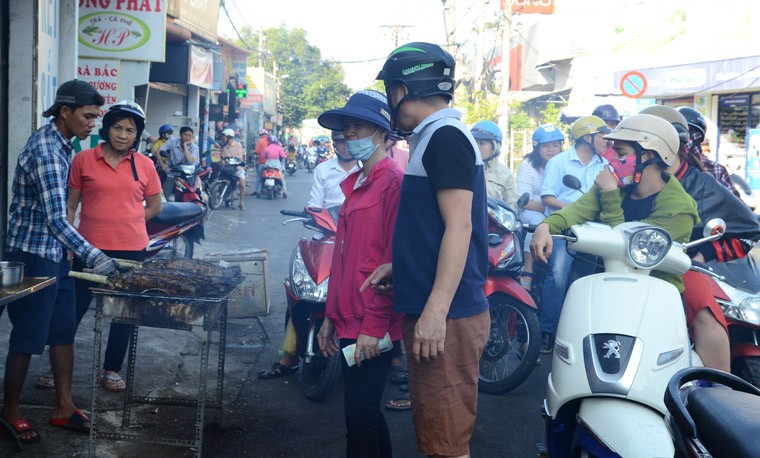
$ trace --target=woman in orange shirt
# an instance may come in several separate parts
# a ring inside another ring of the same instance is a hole
[[[145,222],[161,212],[161,183],[152,161],[145,156],[135,151],[145,124],[145,115],[140,106],[131,101],[123,101],[112,106],[104,116],[100,136],[106,141],[93,148],[82,151],[73,158],[69,183],[68,210],[69,221],[73,224],[77,208],[81,202],[79,233],[92,244],[113,257],[141,261],[145,258],[145,250],[149,240]],[[126,388],[125,383],[119,375],[126,353],[133,326],[119,323],[111,323],[103,368],[102,384],[108,391],[121,392]],[[88,309],[92,298],[89,288],[96,284],[81,280],[76,280],[76,306],[77,326]],[[74,259],[74,270],[81,270],[83,266],[79,260]]]

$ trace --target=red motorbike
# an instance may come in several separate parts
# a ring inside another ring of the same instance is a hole
[[[692,269],[707,275],[713,293],[725,316],[728,326],[731,355],[731,372],[760,389],[760,257],[753,249],[745,257],[726,262],[711,261],[703,265],[694,263],[697,267]]]
[[[489,338],[480,361],[479,391],[491,394],[503,394],[517,387],[526,380],[536,363],[539,352],[541,336],[536,304],[530,295],[519,283],[523,265],[523,251],[524,229],[515,212],[504,202],[498,199],[488,199],[489,231],[488,240],[489,246],[488,253],[489,269],[484,289],[489,305],[491,324]],[[524,206],[529,196],[525,194],[518,202],[518,206]]]
[[[338,206],[330,209],[314,208],[307,208],[303,211],[281,210],[280,214],[297,217],[282,223],[302,222],[304,226],[319,233],[310,239],[304,238],[300,240],[291,257],[289,273],[285,280],[284,285],[288,303],[287,316],[292,320],[297,337],[297,353],[303,362],[302,374],[304,396],[315,403],[324,400],[329,394],[341,371],[339,353],[331,357],[325,357],[319,349],[317,335],[323,321],[329,276],[337,228]]]
[[[171,172],[174,176],[175,181],[174,194],[174,202],[201,202],[205,205],[208,205],[209,201],[208,193],[205,188],[204,179],[211,174],[212,168],[205,168],[198,165],[175,165],[171,167]]]
[[[192,258],[194,253],[194,244],[205,238],[204,225],[211,212],[204,203],[178,202],[163,202],[162,211],[146,223],[149,240],[146,250],[146,257],[156,256],[161,251],[163,255],[170,249],[169,256],[173,258]]]

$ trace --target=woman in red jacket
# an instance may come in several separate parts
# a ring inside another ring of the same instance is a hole
[[[376,91],[366,90],[353,95],[343,108],[324,112],[318,119],[319,124],[328,129],[343,131],[351,157],[362,162],[362,169],[350,175],[340,184],[346,198],[340,210],[337,233],[327,297],[326,318],[318,336],[321,350],[328,355],[355,343],[355,350],[342,358],[345,383],[344,405],[347,431],[347,457],[392,457],[390,435],[380,406],[392,354],[388,351],[381,352],[380,341],[387,333],[392,341],[400,340],[403,315],[393,312],[392,297],[370,288],[360,293],[359,288],[369,275],[380,265],[391,262],[392,237],[399,201],[403,173],[395,161],[386,155],[384,144],[390,133],[390,115],[385,95]],[[345,357],[357,363],[349,367]]]

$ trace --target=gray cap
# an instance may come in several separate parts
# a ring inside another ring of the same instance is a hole
[[[78,106],[93,105],[102,106],[104,101],[102,97],[93,86],[85,81],[75,79],[63,83],[57,90],[54,104],[43,113],[43,117],[47,117],[52,116],[61,105],[73,105]]]

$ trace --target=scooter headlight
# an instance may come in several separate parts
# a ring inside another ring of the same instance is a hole
[[[672,242],[670,235],[663,229],[652,227],[645,227],[633,233],[630,238],[628,248],[629,256],[632,262],[638,267],[645,269],[652,269],[662,262],[669,252]]]
[[[518,230],[520,226],[517,221],[515,213],[510,210],[499,205],[488,205],[488,213],[500,227],[507,231],[514,232]]]
[[[326,302],[328,284],[329,278],[317,285],[309,274],[304,263],[300,250],[296,250],[296,253],[293,259],[291,273],[291,278],[293,287],[296,294],[300,299],[315,302]]]
[[[718,301],[727,317],[740,321],[756,325],[760,325],[760,295],[751,293],[737,289],[724,282],[719,283],[721,288],[730,298],[729,302],[721,300]]]

